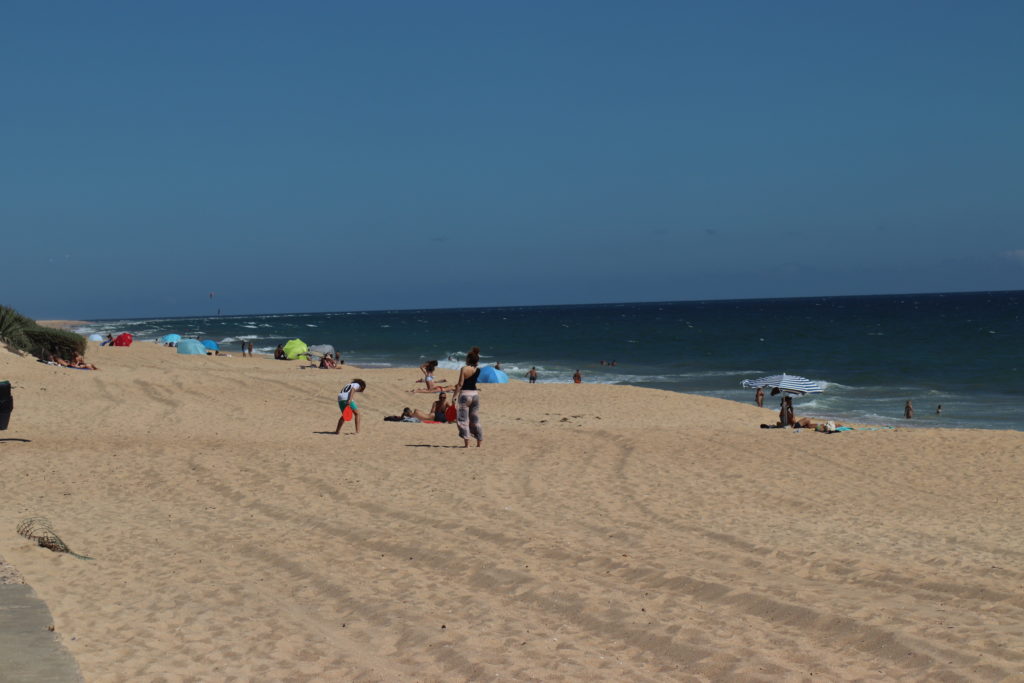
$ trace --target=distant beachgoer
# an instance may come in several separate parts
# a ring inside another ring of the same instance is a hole
[[[791,396],[784,396],[781,403],[779,419],[780,424],[784,427],[793,425],[795,419]]]
[[[105,346],[112,345],[113,343],[113,339],[112,334],[108,334],[106,338],[107,339],[102,342],[101,341],[101,346]]]
[[[242,340],[240,343],[241,345],[241,349],[242,357],[245,358],[246,356],[247,349],[247,345],[246,341]]]
[[[936,411],[936,415],[941,415],[942,410],[942,406],[940,403],[937,407]]]
[[[274,352],[274,359],[286,359],[286,355],[283,349],[283,344],[279,344],[276,348]]]
[[[365,391],[366,385],[365,381],[361,379],[353,379],[351,383],[345,386],[338,394],[338,404],[342,414],[339,418],[336,429],[335,434],[340,434],[345,421],[344,411],[346,407],[350,408],[354,417],[355,433],[359,433],[360,420],[358,407],[354,399],[354,394]]]
[[[582,376],[579,368],[575,372],[572,377],[572,381],[577,384],[582,383]]]
[[[528,372],[526,376],[531,384],[536,383],[538,374],[535,366],[533,366]]]
[[[453,399],[457,407],[457,421],[459,435],[464,441],[464,447],[469,447],[469,439],[471,435],[476,439],[478,448],[482,445],[483,434],[479,419],[480,398],[477,388],[477,380],[480,374],[480,370],[478,366],[480,351],[479,347],[472,347],[466,358],[466,365],[461,368],[458,381],[455,386]]]
[[[247,346],[248,354],[248,355],[251,359],[253,357],[254,347],[252,342],[250,341]]]
[[[609,365],[612,366],[616,366],[616,360],[612,360]]]
[[[764,392],[762,387],[758,387],[755,392],[755,396],[754,401],[758,408],[763,407],[764,397]]]
[[[605,360],[602,359],[599,364],[602,366],[605,366],[607,364]]]
[[[501,364],[500,361],[498,362],[496,362],[494,366],[495,370],[502,370]]]
[[[94,365],[86,362],[83,356],[76,352],[73,357],[73,361],[68,366],[71,367],[80,369],[97,370],[99,369]]]
[[[438,364],[438,360],[432,360],[426,362],[419,367],[424,376],[423,380],[416,380],[424,382],[425,388],[412,390],[413,393],[433,393],[444,390],[441,385],[446,380],[435,380],[433,373]]]
[[[907,401],[904,408],[904,415],[905,419],[913,419],[914,412],[911,399]]]

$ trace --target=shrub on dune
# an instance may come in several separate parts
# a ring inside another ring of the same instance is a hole
[[[87,342],[84,337],[74,332],[41,326],[31,319],[6,306],[0,306],[0,341],[13,350],[30,353],[41,359],[47,359],[51,353],[70,360],[76,353],[84,355]]]

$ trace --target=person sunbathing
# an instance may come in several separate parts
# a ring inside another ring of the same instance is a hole
[[[336,365],[333,358],[329,355],[325,355],[321,357],[319,368],[322,369],[335,369]]]
[[[74,354],[73,361],[67,366],[78,369],[99,370],[96,366],[85,361],[84,357],[77,353]]]
[[[446,415],[449,405],[447,399],[447,394],[442,390],[437,400],[433,402],[430,411],[433,415],[433,420],[439,422],[445,423],[448,422]]]
[[[416,381],[425,383],[425,388],[411,390],[411,393],[433,393],[443,391],[445,380],[435,380],[433,373],[438,364],[438,360],[431,360],[421,365],[420,368],[425,377],[421,380]]]

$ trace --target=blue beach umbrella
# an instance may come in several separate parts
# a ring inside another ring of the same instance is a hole
[[[220,346],[216,341],[209,339],[205,339],[201,343],[204,347],[210,350],[215,351],[219,350]]]
[[[208,350],[202,343],[194,339],[184,339],[177,343],[177,353],[185,355],[205,355]]]
[[[162,343],[178,343],[182,338],[180,334],[167,334],[159,338],[158,341]]]
[[[802,377],[784,373],[780,375],[768,376],[756,379],[746,379],[741,382],[742,387],[751,389],[762,388],[778,389],[786,394],[803,395],[823,392],[825,387],[818,382]]]
[[[504,372],[496,369],[492,366],[484,366],[480,371],[478,382],[483,383],[509,383],[508,375]]]

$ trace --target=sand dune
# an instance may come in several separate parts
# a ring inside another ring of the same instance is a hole
[[[1024,435],[1016,432],[912,429],[825,434],[756,428],[774,413],[721,400],[630,387],[514,384],[483,388],[484,449],[462,449],[453,426],[382,422],[408,405],[426,410],[430,396],[408,394],[419,374],[415,369],[320,371],[265,359],[186,357],[154,344],[89,349],[101,372],[71,371],[0,352],[0,377],[13,380],[16,405],[10,430],[0,435],[0,552],[47,603],[86,680],[477,680],[488,678],[559,680],[772,680],[821,676],[827,679],[995,679],[1024,676],[1024,501]],[[362,433],[335,436],[336,391],[355,375],[366,379]],[[73,550],[96,558],[86,562],[36,547],[14,533],[20,518],[46,515]]]

